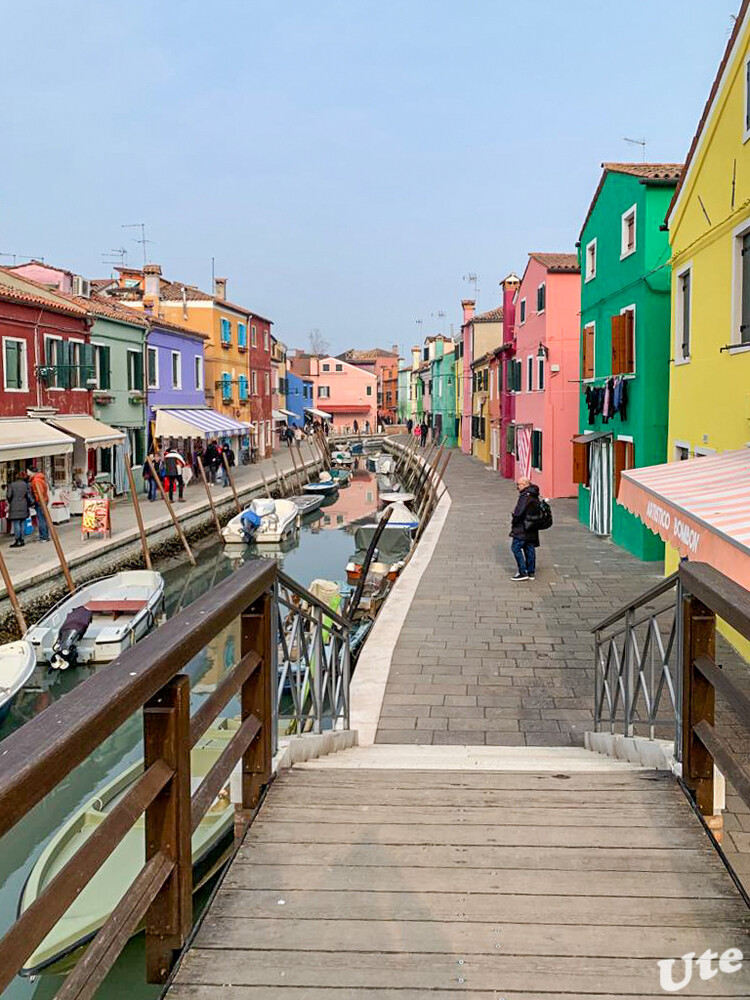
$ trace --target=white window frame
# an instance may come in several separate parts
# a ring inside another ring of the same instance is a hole
[[[692,457],[692,450],[689,442],[682,440],[675,440],[673,443],[673,462],[688,460]],[[679,457],[677,453],[678,449],[687,451],[687,458],[684,459]]]
[[[44,352],[44,366],[48,367],[47,354],[47,341],[53,341],[62,342],[64,338],[62,336],[44,333],[43,336],[42,344]],[[61,392],[65,391],[64,386],[47,386],[46,389],[49,392]],[[55,359],[55,365],[50,367],[57,367],[57,356]],[[55,350],[55,355],[57,355],[57,347]]]
[[[597,325],[595,320],[588,322],[583,322],[581,328],[581,342],[583,345],[583,334],[588,327],[593,328],[593,349],[594,353],[593,362],[593,368],[594,374],[589,378],[583,378],[583,350],[582,346],[580,358],[581,364],[581,380],[582,384],[590,384],[596,381],[596,331]]]
[[[620,309],[620,315],[623,315],[628,312],[632,312],[633,316],[633,371],[628,373],[623,373],[620,377],[627,379],[628,378],[634,378],[636,374],[637,368],[636,336],[637,322],[636,307],[635,303],[631,303]]]
[[[251,323],[250,329],[251,335],[251,339],[250,343],[252,347],[257,347],[257,330],[255,325]]]
[[[85,339],[69,337],[67,341],[71,344],[79,344],[78,366],[78,377],[80,377],[80,371],[82,360],[80,348],[85,345]],[[70,391],[79,392],[87,392],[88,388],[84,385],[73,386],[71,383]],[[73,356],[73,352],[71,352],[71,364],[73,364],[75,360]],[[73,377],[73,372],[71,368],[70,377],[72,383]]]
[[[318,398],[330,399],[330,386],[318,385]]]
[[[537,306],[538,304],[538,294],[540,289],[544,287],[544,309],[537,309],[537,315],[543,314],[546,310],[546,281],[540,283],[537,287]]]
[[[270,372],[264,372],[264,393],[267,397],[271,394],[270,379]]]
[[[146,361],[146,368],[144,377],[145,383],[148,389],[156,389],[160,388],[159,355],[158,347],[149,345],[147,346]],[[155,358],[155,364],[154,368],[155,374],[155,382],[151,384],[150,377],[150,373],[149,356],[150,352],[154,352]]]
[[[264,348],[266,352],[270,352],[270,336],[269,331],[265,330],[264,333]]]
[[[97,390],[101,388],[101,355],[97,348],[102,348],[110,346],[101,341],[90,341],[90,345],[92,349],[94,373],[97,385],[96,386]],[[111,392],[111,388],[110,390],[101,390],[107,392]]]
[[[621,214],[621,244],[620,261],[636,253],[637,243],[637,202]],[[632,248],[627,248],[626,244],[627,232],[626,220],[632,215],[633,217],[633,244]]]
[[[534,356],[530,354],[527,356],[526,373],[526,392],[530,392],[533,391],[534,372],[533,360]]]
[[[182,356],[179,351],[171,350],[170,353],[170,368],[171,388],[174,390],[182,390]],[[175,358],[177,358],[177,382],[175,385]]]
[[[705,457],[717,454],[717,450],[713,448],[704,445],[702,446],[695,446],[693,453],[693,457]]]
[[[747,143],[750,138],[750,124],[748,120],[750,117],[750,89],[748,86],[748,74],[750,71],[750,53],[744,61],[743,66],[744,75],[743,90],[744,99],[743,108],[742,140],[743,144]]]
[[[257,396],[258,392],[257,371],[253,370],[250,372],[251,378],[251,396]]]
[[[597,238],[595,237],[586,244],[584,260],[584,268],[585,278],[584,283],[587,283],[596,277],[597,269],[597,261],[598,247]],[[589,269],[590,256],[593,256],[593,268]],[[593,250],[593,255],[590,254]]]
[[[675,296],[674,361],[675,365],[689,364],[691,360],[691,355],[684,356],[682,352],[683,334],[683,316],[684,312],[681,279],[686,273],[690,271],[689,331],[691,352],[693,344],[693,313],[694,291],[694,276],[693,261],[691,260],[683,265],[676,273]]]
[[[545,357],[537,355],[536,361],[537,391],[545,392],[546,387],[546,382]]]
[[[524,325],[526,321],[527,317],[527,301],[525,297],[520,300],[519,309],[519,325]]]
[[[531,468],[538,472],[542,472],[542,467],[533,465],[533,438],[535,433],[539,434],[541,438],[540,458],[543,466],[543,445],[544,439],[543,428],[539,427],[534,427],[532,424],[532,437],[530,442],[531,462]]]
[[[3,375],[4,391],[9,392],[20,393],[29,391],[28,364],[28,346],[27,341],[23,338],[18,338],[10,336],[2,336],[3,366]],[[7,380],[6,342],[19,343],[23,345],[23,373],[22,386],[19,388],[8,388]]]
[[[194,382],[196,391],[202,391],[204,388],[204,358],[200,355],[194,355]]]
[[[130,356],[134,355],[143,354],[138,348],[126,348],[126,382],[129,381],[129,376]],[[144,389],[147,379],[147,373],[144,372]],[[127,391],[144,391],[142,390],[137,390],[134,388]]]

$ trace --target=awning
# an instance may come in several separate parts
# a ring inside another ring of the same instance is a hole
[[[690,560],[705,562],[750,589],[750,450],[741,450],[622,472],[618,502],[641,520],[648,527]]]
[[[371,411],[371,406],[367,405],[347,404],[335,404],[333,405],[329,405],[329,410],[331,414],[369,414]]]
[[[59,429],[84,441],[86,447],[92,448],[121,443],[126,439],[123,431],[118,430],[87,415],[57,415],[52,418],[48,418],[47,422]]]
[[[285,409],[274,409],[272,412],[273,420],[280,422],[286,422],[287,418],[294,418],[300,416],[297,414],[292,412]]]
[[[305,412],[311,413],[312,415],[324,420],[331,420],[331,414],[327,412],[311,407],[304,407]]]
[[[74,443],[70,437],[39,419],[29,418],[12,418],[10,419],[0,419],[0,462],[21,461],[34,458],[72,453]]]
[[[219,435],[232,436],[249,433],[250,423],[238,421],[207,407],[196,407],[194,408],[156,408],[155,435],[159,437],[192,438]]]
[[[612,432],[594,432],[587,434],[583,434],[577,435],[572,438],[572,443],[582,443],[587,444],[594,441],[613,436]]]

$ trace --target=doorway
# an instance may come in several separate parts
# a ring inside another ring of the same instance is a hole
[[[613,477],[613,445],[611,436],[592,441],[589,446],[590,452],[590,497],[589,526],[591,531],[600,536],[610,536],[612,528]]]

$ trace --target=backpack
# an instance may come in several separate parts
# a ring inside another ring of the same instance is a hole
[[[548,501],[540,497],[538,503],[538,513],[534,521],[534,527],[538,530],[545,530],[551,528],[553,524],[553,516],[552,509]]]

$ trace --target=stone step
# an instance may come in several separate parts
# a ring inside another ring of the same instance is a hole
[[[371,746],[356,747],[296,765],[295,768],[316,769],[446,770],[535,772],[554,771],[585,772],[622,772],[644,770],[643,766],[624,760],[609,758],[583,748],[425,745],[402,745],[376,744]]]

